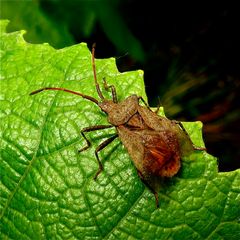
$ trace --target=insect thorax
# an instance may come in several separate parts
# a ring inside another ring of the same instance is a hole
[[[102,102],[98,104],[101,109],[108,114],[108,122],[113,125],[116,126],[117,126],[121,125],[125,123],[137,112],[138,104],[139,104],[138,101],[139,101],[137,95],[132,95],[119,103],[115,103],[111,100],[105,100]]]

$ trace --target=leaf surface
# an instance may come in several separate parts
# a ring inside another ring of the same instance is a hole
[[[0,106],[1,114],[1,140],[0,144],[1,158],[0,165],[1,183],[0,208],[1,230],[1,239],[162,239],[240,239],[239,212],[240,192],[239,188],[240,178],[239,170],[226,173],[217,173],[217,159],[205,152],[196,152],[182,161],[182,168],[176,176],[164,183],[159,193],[160,208],[156,209],[154,197],[138,178],[135,168],[125,149],[118,139],[99,153],[104,165],[104,170],[95,182],[93,178],[98,168],[93,149],[107,138],[114,134],[114,128],[88,133],[88,137],[92,143],[92,147],[79,154],[78,150],[85,146],[84,140],[80,135],[80,128],[107,123],[106,115],[99,110],[98,106],[78,96],[58,91],[46,91],[29,97],[31,91],[44,87],[63,87],[89,95],[97,98],[93,77],[90,51],[84,43],[59,50],[55,50],[47,44],[35,45],[26,43],[22,36],[24,31],[9,33],[4,32],[8,21],[1,21],[1,102]],[[133,93],[146,98],[142,71],[119,73],[115,65],[115,59],[96,59],[97,74],[101,87],[104,76],[110,84],[115,84],[120,101]],[[201,123],[184,123],[195,145],[203,146],[201,134]],[[110,98],[110,92],[103,93]]]

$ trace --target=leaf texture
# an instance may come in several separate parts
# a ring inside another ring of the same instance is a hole
[[[217,159],[205,152],[196,152],[182,161],[182,167],[177,176],[164,182],[159,193],[160,208],[156,209],[154,197],[140,180],[128,154],[118,139],[99,153],[104,165],[104,170],[95,182],[93,178],[98,168],[93,149],[107,138],[115,134],[113,129],[93,132],[87,134],[93,146],[79,155],[78,151],[86,144],[80,133],[81,128],[107,123],[106,117],[96,105],[78,96],[56,91],[46,91],[33,96],[28,96],[31,91],[44,87],[63,87],[89,95],[97,98],[93,77],[91,62],[91,53],[84,42],[64,49],[56,50],[47,44],[36,45],[27,43],[23,38],[24,31],[5,33],[8,21],[1,20],[1,105],[1,138],[0,146],[1,156],[0,169],[1,183],[0,208],[1,230],[1,239],[236,239],[240,239],[240,208],[240,177],[239,170],[226,173],[217,173]],[[101,87],[104,76],[110,84],[115,84],[120,101],[133,93],[146,98],[142,71],[119,73],[115,65],[115,59],[96,59],[97,74]],[[203,146],[200,122],[184,124],[192,139],[196,145]],[[103,93],[110,98],[110,92]]]

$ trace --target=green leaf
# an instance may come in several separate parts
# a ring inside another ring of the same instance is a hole
[[[139,179],[133,164],[122,144],[117,140],[100,152],[100,157],[104,164],[104,170],[95,182],[93,178],[98,168],[93,150],[105,139],[113,134],[115,130],[107,130],[92,132],[87,135],[93,144],[91,148],[79,154],[78,150],[85,146],[84,140],[80,135],[80,129],[98,124],[107,124],[106,117],[95,104],[75,95],[58,91],[47,91],[29,97],[31,91],[44,87],[63,87],[89,95],[97,98],[93,77],[90,51],[84,43],[55,51],[49,44],[37,45],[26,43],[22,36],[24,32],[4,33],[8,21],[1,21],[1,76],[1,123],[1,138],[0,142],[1,156],[0,168],[1,180],[0,216],[1,222],[1,239],[236,239],[240,239],[239,212],[240,189],[239,191],[240,177],[239,170],[226,173],[217,173],[217,160],[205,152],[197,152],[183,159],[181,171],[174,177],[164,183],[159,193],[160,208],[156,209],[154,197]],[[96,61],[98,79],[102,87],[102,78],[106,77],[108,82],[115,85],[120,100],[134,93],[142,96],[146,99],[144,88],[142,71],[119,73],[115,65],[115,60],[111,58]],[[184,123],[195,144],[202,146],[201,123]],[[104,91],[109,98],[111,95]]]

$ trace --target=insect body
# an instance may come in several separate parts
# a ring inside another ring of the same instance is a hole
[[[92,131],[115,127],[116,131],[114,135],[103,142],[95,149],[95,154],[99,167],[94,178],[95,180],[104,168],[99,158],[98,153],[116,138],[119,137],[131,157],[141,179],[155,195],[156,205],[159,205],[157,192],[159,183],[159,178],[174,176],[180,169],[180,162],[181,156],[193,150],[205,150],[205,148],[199,148],[194,146],[190,138],[180,122],[172,121],[164,117],[157,116],[157,113],[152,111],[142,98],[136,95],[131,95],[121,102],[118,102],[114,85],[108,86],[104,78],[104,85],[105,89],[110,89],[112,93],[112,99],[110,100],[104,97],[97,81],[94,56],[95,50],[95,46],[93,46],[92,53],[92,62],[95,85],[100,101],[90,96],[63,88],[47,87],[35,91],[29,94],[33,95],[45,90],[52,90],[63,91],[78,95],[98,105],[102,111],[106,113],[109,125],[99,125],[87,127],[80,131],[87,144],[87,145],[78,151],[81,152],[89,148],[91,144],[84,133]],[[141,100],[146,106],[138,104]]]

